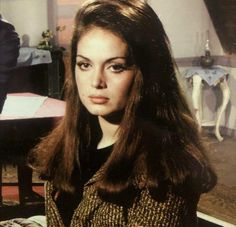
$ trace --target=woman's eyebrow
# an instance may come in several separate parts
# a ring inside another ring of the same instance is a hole
[[[90,59],[82,55],[78,54],[77,55],[76,57],[80,57],[88,61],[90,61]]]
[[[106,60],[106,62],[110,62],[118,59],[126,60],[128,58],[121,56],[115,56],[117,57],[113,57]]]
[[[105,63],[108,63],[115,60],[120,59],[125,60],[128,58],[124,56],[114,56],[116,57],[109,58],[105,60]],[[84,56],[80,54],[76,54],[78,55],[75,57],[79,57],[84,59],[88,61],[91,61],[89,58]]]

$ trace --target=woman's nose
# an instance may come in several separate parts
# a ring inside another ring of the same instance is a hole
[[[105,79],[104,74],[101,70],[95,70],[95,71],[92,76],[92,80],[91,83],[92,87],[97,88],[106,88],[106,83]]]

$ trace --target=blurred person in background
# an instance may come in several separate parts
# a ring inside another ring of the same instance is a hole
[[[15,30],[14,26],[2,18],[1,14],[0,17],[0,112],[1,114],[2,110],[6,97],[8,86],[8,82],[10,78],[10,72],[16,67],[17,63],[17,59],[19,55],[20,41],[18,35]]]

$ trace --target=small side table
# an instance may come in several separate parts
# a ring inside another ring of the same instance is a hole
[[[192,78],[193,89],[192,93],[192,97],[193,107],[195,111],[195,116],[197,121],[199,125],[199,129],[201,129],[201,126],[212,126],[212,124],[202,124],[202,105],[201,90],[203,81],[204,81],[210,86],[216,86],[218,83],[223,96],[223,100],[220,107],[218,109],[215,121],[214,122],[213,126],[215,126],[215,135],[218,140],[222,142],[223,138],[220,134],[219,130],[221,118],[225,110],[230,98],[230,90],[227,81],[228,72],[224,69],[219,67],[212,67],[208,69],[207,67],[207,69],[200,67],[191,67],[184,72],[185,76],[185,78]]]

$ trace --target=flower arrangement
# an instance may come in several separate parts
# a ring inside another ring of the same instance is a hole
[[[52,50],[53,47],[52,42],[53,34],[51,30],[48,29],[42,32],[42,38],[37,47],[38,49],[51,50]]]
[[[42,32],[42,38],[39,43],[37,47],[38,49],[42,49],[52,51],[61,50],[59,51],[63,51],[66,49],[62,47],[58,47],[57,45],[53,44],[53,39],[54,35],[52,31],[49,29],[48,29]],[[57,32],[61,32],[61,31],[65,30],[66,26],[57,26],[56,29]]]

